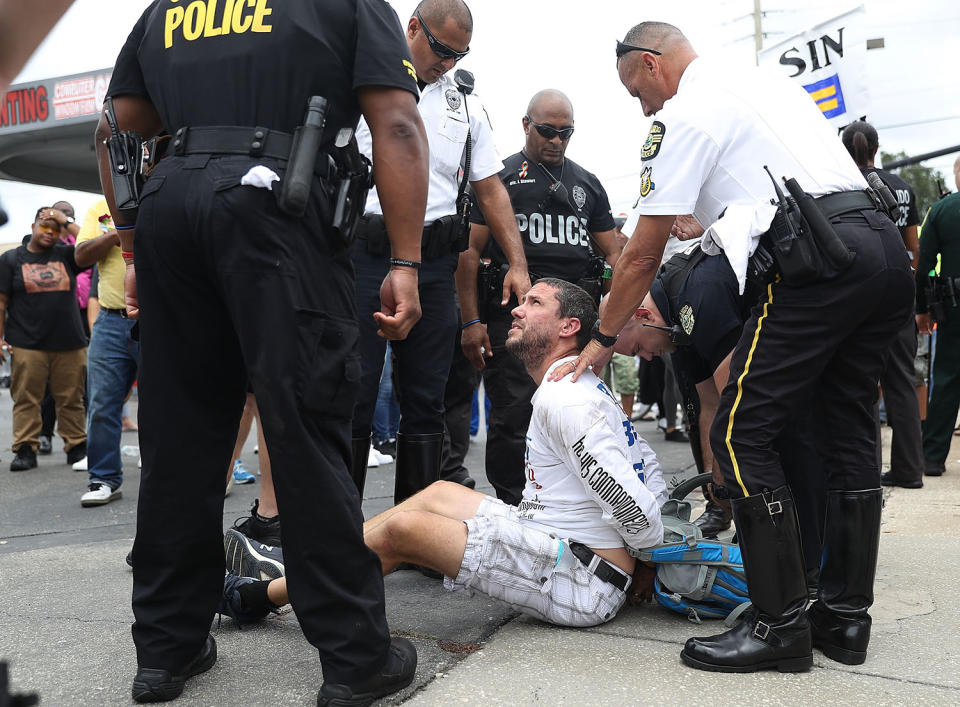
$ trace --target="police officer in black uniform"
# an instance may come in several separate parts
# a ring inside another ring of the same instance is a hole
[[[564,155],[574,130],[573,106],[563,93],[551,89],[540,91],[531,99],[522,122],[526,144],[521,151],[507,158],[499,177],[509,193],[521,237],[531,279],[553,277],[584,286],[599,299],[604,257],[613,266],[620,251],[608,198],[597,177]],[[537,387],[519,361],[508,353],[505,344],[516,300],[501,305],[499,281],[489,290],[494,300],[486,302],[482,313],[478,305],[477,272],[481,255],[488,246],[492,267],[501,273],[508,272],[507,260],[497,243],[490,243],[484,213],[475,208],[469,250],[462,255],[457,277],[463,323],[462,346],[465,354],[483,374],[486,393],[491,401],[491,414],[486,445],[486,475],[500,499],[509,504],[518,504],[524,485],[525,434],[532,414],[531,398]]]
[[[395,259],[382,287],[383,311],[376,315],[384,336],[401,339],[418,318],[417,275],[420,231],[427,191],[427,145],[416,107],[416,78],[396,15],[384,0],[264,0],[224,5],[157,0],[143,13],[118,56],[97,136],[102,181],[128,260],[127,311],[141,318],[140,414],[143,467],[134,549],[133,632],[139,666],[132,693],[138,702],[166,701],[180,695],[188,678],[213,666],[217,648],[208,630],[222,591],[224,568],[222,540],[223,470],[228,463],[249,379],[258,401],[271,453],[277,497],[284,518],[283,543],[291,599],[305,635],[321,655],[324,679],[317,703],[366,704],[411,682],[417,658],[412,643],[388,636],[380,564],[363,543],[360,499],[348,473],[350,420],[359,368],[352,274],[348,250],[349,216],[333,228],[341,162],[351,156],[348,137],[363,111],[374,135],[374,157]],[[111,135],[110,116],[118,126],[148,138],[164,131],[173,136],[165,156],[142,187],[138,214],[117,205],[111,173],[125,184],[103,141]],[[293,136],[313,95],[326,98],[325,127],[303,133],[319,136],[319,153],[292,150]],[[284,184],[306,184],[302,215],[281,198]],[[290,167],[304,157],[317,158],[301,172]]]
[[[712,498],[729,499],[729,492],[719,471],[715,466],[709,440],[710,428],[716,415],[721,393],[728,380],[732,355],[761,288],[749,282],[741,295],[737,280],[725,255],[706,256],[697,243],[670,258],[661,268],[641,306],[622,330],[614,347],[617,353],[649,359],[670,354],[683,391],[691,424],[699,430],[701,443],[693,448],[701,454],[703,471],[713,472],[714,478],[707,504],[723,510]],[[812,405],[798,410],[789,424],[785,425],[775,443],[785,474],[796,498],[808,585],[815,593],[821,557],[821,531],[825,510],[826,478],[816,441],[822,434],[817,425],[819,400]],[[705,534],[716,534],[719,514],[710,515],[706,512],[695,522]],[[601,304],[601,316],[607,307]]]
[[[707,226],[703,248],[725,253],[741,287],[759,244],[773,249],[777,265],[737,344],[710,437],[714,458],[734,496],[732,505],[754,612],[728,633],[688,640],[680,656],[691,667],[725,672],[802,671],[811,668],[813,644],[833,660],[856,665],[866,660],[882,501],[873,412],[884,352],[909,316],[914,295],[913,277],[900,235],[809,95],[790,79],[752,70],[731,74],[730,68],[701,59],[679,29],[665,23],[647,22],[633,27],[616,49],[620,81],[648,115],[657,115],[641,152],[639,223],[617,266],[605,315],[573,368],[578,372],[607,360],[618,333],[647,293],[676,214],[692,213]],[[822,397],[829,487],[818,597],[809,610],[796,507],[774,444],[795,409],[808,404],[814,390]],[[779,198],[777,190],[791,192],[794,202]]]
[[[881,475],[882,485],[916,488],[923,487],[923,451],[919,403],[915,383],[915,360],[917,349],[917,328],[915,320],[909,318],[887,352],[884,369],[880,379],[886,410],[888,423],[892,429],[890,470]],[[856,121],[846,127],[841,136],[843,143],[864,175],[875,173],[886,184],[897,201],[897,210],[894,217],[912,264],[916,265],[919,251],[918,228],[919,220],[915,193],[908,183],[895,174],[875,167],[874,162],[879,145],[878,135],[874,127],[865,121]]]

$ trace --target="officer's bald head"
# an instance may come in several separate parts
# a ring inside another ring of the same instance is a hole
[[[653,21],[647,21],[636,25],[629,30],[623,40],[625,44],[653,49],[660,51],[664,54],[679,47],[692,47],[683,33],[676,27],[668,23]]]
[[[431,28],[442,26],[448,18],[453,19],[462,30],[469,33],[473,32],[473,20],[471,11],[463,0],[422,0],[417,6],[415,10]]]
[[[527,115],[536,122],[544,122],[543,114],[563,113],[569,116],[568,120],[572,125],[573,115],[573,106],[569,98],[561,91],[554,89],[545,89],[536,93],[531,99],[527,108]]]

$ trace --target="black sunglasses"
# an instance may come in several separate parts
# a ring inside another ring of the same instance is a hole
[[[451,59],[458,61],[465,57],[470,51],[469,47],[463,51],[458,51],[439,41],[429,29],[423,20],[418,10],[415,15],[426,37],[431,50],[442,60]]]
[[[529,116],[525,116],[526,120],[531,124],[544,139],[551,140],[558,136],[564,142],[570,139],[574,131],[574,127],[569,127],[558,129],[552,126],[544,124],[539,124],[533,121]]]
[[[641,51],[651,53],[655,55],[662,55],[662,52],[653,49],[627,44],[617,40],[616,47],[616,58],[619,60],[626,54],[633,51]]]

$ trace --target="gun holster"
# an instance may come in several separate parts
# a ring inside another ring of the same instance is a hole
[[[372,185],[371,163],[359,150],[355,137],[351,137],[349,142],[344,147],[334,146],[330,151],[330,158],[333,162],[337,184],[331,228],[347,246],[351,245],[357,233],[357,228],[365,207],[368,192]]]
[[[144,154],[143,149],[144,140],[138,133],[131,131],[120,131],[115,117],[112,98],[107,98],[104,103],[104,116],[110,130],[110,136],[105,142],[108,153],[115,202],[119,213],[124,219],[132,222],[136,220],[140,197],[144,181],[141,169]]]

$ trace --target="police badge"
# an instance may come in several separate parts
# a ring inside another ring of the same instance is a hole
[[[651,126],[650,130],[641,150],[641,160],[645,161],[655,158],[659,151],[664,137],[666,129],[664,124],[659,121],[654,121]]]
[[[451,110],[455,111],[459,111],[462,101],[460,92],[454,89],[448,89],[445,93],[446,100]]]
[[[679,315],[681,325],[685,333],[689,336],[692,332],[694,327],[695,321],[691,305],[686,303],[680,310]]]
[[[578,210],[582,209],[585,204],[586,200],[586,194],[583,188],[579,185],[575,185],[572,190],[572,196]]]

